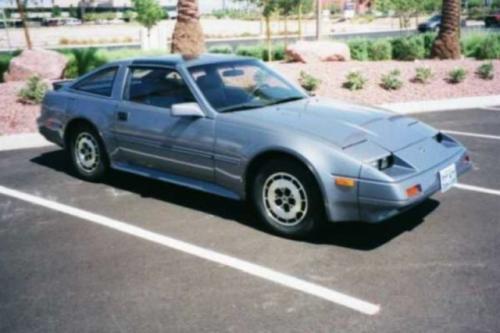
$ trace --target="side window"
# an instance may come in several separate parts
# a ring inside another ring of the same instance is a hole
[[[155,106],[165,108],[170,108],[174,104],[180,103],[195,102],[195,99],[188,87],[183,80],[179,73],[174,70],[165,68],[132,67],[130,70],[126,89],[124,99],[137,103]]]
[[[113,88],[114,81],[118,70],[117,66],[100,71],[86,79],[77,84],[74,88],[78,90],[98,95],[104,96],[111,97]]]

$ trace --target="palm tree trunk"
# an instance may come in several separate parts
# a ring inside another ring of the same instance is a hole
[[[203,31],[199,20],[198,1],[196,0],[178,0],[178,15],[172,38],[172,53],[179,53],[188,58],[194,58],[202,54],[205,50],[205,45]]]
[[[27,46],[28,49],[32,49],[32,44],[31,39],[28,28],[27,23],[26,15],[24,9],[24,4],[21,4],[21,0],[16,0],[17,5],[20,16],[22,22],[24,33],[25,38]]]
[[[461,0],[443,0],[442,21],[439,34],[433,46],[432,52],[431,54],[433,58],[446,59],[458,59],[461,57],[460,40],[460,24]]]

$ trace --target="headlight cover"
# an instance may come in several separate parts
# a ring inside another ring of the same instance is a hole
[[[394,154],[393,156],[392,154],[376,160],[375,160],[369,163],[369,165],[381,171],[388,169],[393,166],[394,162]]]

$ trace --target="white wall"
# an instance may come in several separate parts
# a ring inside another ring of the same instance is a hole
[[[198,0],[201,13],[210,13],[214,10],[218,10],[223,9],[224,5],[224,1],[227,9],[236,8],[243,8],[247,5],[244,1],[224,0]]]

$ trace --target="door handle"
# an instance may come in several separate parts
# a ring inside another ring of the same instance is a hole
[[[117,117],[118,121],[124,121],[124,122],[128,121],[128,113],[126,112],[120,111],[117,113]]]

